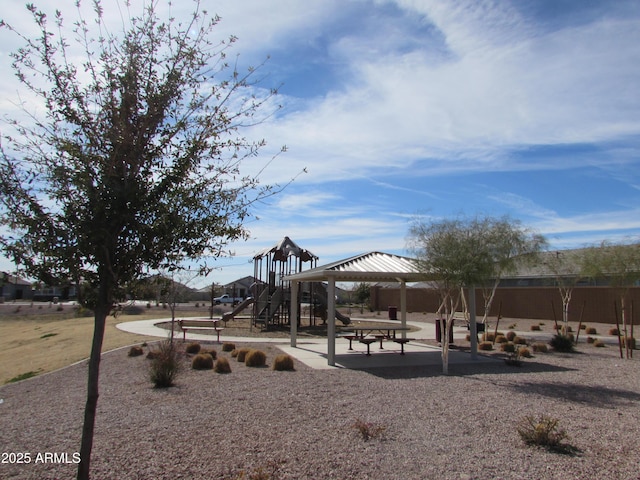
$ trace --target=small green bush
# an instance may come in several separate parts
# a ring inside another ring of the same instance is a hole
[[[593,345],[600,348],[605,347],[605,343],[602,341],[598,339],[593,342]]]
[[[527,344],[527,340],[523,337],[517,336],[515,336],[512,340],[513,343],[519,345],[525,345]]]
[[[483,341],[492,342],[494,341],[495,337],[494,333],[485,333],[482,335],[482,339]]]
[[[581,324],[579,328],[582,330],[586,330],[587,328],[587,326],[583,324]]]
[[[214,372],[224,374],[231,373],[231,368],[228,360],[224,357],[221,357],[216,360],[214,367]]]
[[[597,332],[596,328],[592,327],[589,327],[585,329],[585,333],[589,335],[593,335],[597,334]]]
[[[595,343],[595,338],[589,336],[588,338],[587,336],[587,343],[590,344],[591,344]]]
[[[531,348],[533,352],[540,353],[547,353],[548,349],[547,344],[541,342],[537,342],[533,344],[532,344]]]
[[[210,354],[206,353],[198,353],[193,357],[192,364],[192,369],[197,370],[208,370],[213,369],[214,363],[213,358]]]
[[[244,363],[247,355],[251,350],[250,348],[244,347],[243,348],[237,349],[236,359],[239,363],[240,362]]]
[[[195,354],[199,353],[201,349],[201,345],[197,342],[193,342],[193,343],[188,344],[185,349],[186,353],[191,354]]]
[[[294,362],[293,358],[289,355],[285,354],[280,354],[275,357],[273,363],[273,370],[280,371],[294,371]]]
[[[250,350],[246,355],[245,361],[245,365],[249,367],[260,367],[265,366],[266,362],[266,354],[259,350]]]
[[[530,327],[531,332],[532,331],[539,331],[541,330],[541,326],[536,324],[532,325]]]
[[[129,350],[128,355],[129,357],[133,357],[140,356],[144,354],[143,348],[139,346],[132,346]]]
[[[619,331],[618,328],[612,327],[614,328],[610,328],[608,332],[608,335],[615,336],[619,335]]]
[[[180,369],[180,364],[178,358],[178,352],[173,342],[166,340],[159,344],[151,363],[150,370],[150,377],[156,388],[167,388],[174,385],[174,381]]]
[[[500,344],[505,343],[509,342],[508,341],[505,335],[498,335],[497,337],[496,335],[495,343],[499,343]]]
[[[493,350],[493,343],[490,341],[483,341],[478,344],[478,349],[484,351],[489,351]]]
[[[507,331],[506,337],[508,341],[513,341],[513,339],[518,335],[513,331],[509,331],[508,333]]]
[[[236,349],[236,347],[234,343],[224,342],[222,345],[222,351],[225,352],[230,352]]]
[[[560,352],[569,353],[574,351],[574,340],[572,335],[564,335],[558,334],[553,336],[549,343],[553,350]]]

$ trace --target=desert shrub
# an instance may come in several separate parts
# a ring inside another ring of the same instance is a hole
[[[515,323],[511,324],[507,327],[510,330],[512,330],[516,328],[517,326],[517,324]]]
[[[605,343],[602,341],[598,339],[593,342],[593,345],[596,347],[605,347]]]
[[[579,328],[582,330],[586,330],[587,328],[587,326],[583,324],[581,324]]]
[[[532,357],[531,351],[526,347],[521,347],[518,349],[518,353],[521,357],[528,358]]]
[[[491,351],[493,348],[493,343],[489,341],[483,341],[478,344],[478,349],[484,351]]]
[[[515,332],[513,331],[509,331],[508,333],[507,331],[506,337],[508,341],[513,341],[513,339],[517,336]]]
[[[129,357],[133,357],[140,356],[144,354],[143,348],[139,346],[132,346],[129,350],[128,355]]]
[[[540,342],[536,342],[538,343],[534,343],[531,347],[533,352],[542,353],[547,353],[548,349],[547,344]]]
[[[550,449],[556,449],[560,447],[562,441],[568,437],[564,430],[558,429],[559,420],[544,416],[536,420],[531,416],[527,416],[518,423],[517,430],[523,441],[528,445],[535,445]]]
[[[609,329],[608,334],[614,336],[615,336],[619,335],[619,331],[618,328],[612,327],[614,328]]]
[[[587,342],[588,344],[592,344],[594,343],[596,339],[592,337],[588,336],[590,337],[587,337]]]
[[[471,335],[470,334],[466,334],[466,338],[465,336],[466,341],[468,341],[468,343],[471,339]]]
[[[249,367],[260,367],[265,366],[266,362],[266,354],[262,351],[253,349],[246,354],[245,365]]]
[[[126,314],[127,315],[139,315],[143,314],[146,310],[142,307],[134,304],[127,304],[129,305],[125,305],[122,309],[122,313]]]
[[[215,349],[201,349],[199,353],[203,354],[207,354],[211,356],[213,360],[216,360],[217,356],[217,353]]]
[[[152,360],[150,368],[150,377],[156,388],[164,388],[171,387],[174,383],[175,378],[179,371],[180,366],[176,347],[171,341],[165,340],[159,344],[156,354]]]
[[[636,339],[633,337],[627,337],[623,338],[624,345],[625,343],[628,349],[636,349]]]
[[[294,362],[293,358],[289,355],[285,354],[280,354],[275,357],[273,363],[273,370],[280,371],[294,371]]]
[[[541,330],[541,326],[537,324],[534,324],[530,326],[530,330],[533,331],[539,331]]]
[[[198,353],[193,357],[192,364],[192,369],[197,370],[209,370],[213,368],[213,358],[210,354],[206,353]]]
[[[515,346],[513,343],[509,342],[505,343],[502,343],[500,348],[502,352],[510,353],[514,353],[516,350]]]
[[[594,335],[598,333],[597,332],[596,328],[592,327],[589,327],[585,329],[585,333],[590,335]]]
[[[353,425],[353,427],[357,430],[364,441],[367,441],[381,436],[387,428],[385,426],[377,425],[371,422],[367,422],[360,419],[357,419]]]
[[[155,350],[149,350],[147,354],[146,358],[152,360],[158,358],[159,354],[159,352]]]
[[[508,342],[508,341],[505,335],[497,335],[495,341],[495,343],[500,343],[500,344]]]
[[[217,373],[225,374],[227,373],[231,373],[231,368],[228,360],[224,357],[221,357],[216,360],[214,367],[214,371]]]
[[[188,344],[185,349],[186,353],[191,354],[195,354],[199,353],[201,349],[201,345],[197,342],[193,342],[193,343]]]
[[[519,345],[525,345],[527,344],[527,340],[523,337],[517,336],[515,336],[512,340],[513,343]]]
[[[555,351],[568,353],[574,351],[574,340],[572,335],[567,335],[557,334],[552,337],[549,343],[550,345]]]
[[[482,336],[483,341],[492,342],[494,341],[495,337],[496,336],[492,333],[487,333],[489,332],[485,333]]]
[[[199,308],[200,306],[200,304],[196,302],[195,304],[195,308]]]
[[[237,362],[245,362],[245,359],[247,355],[251,350],[250,348],[244,347],[243,348],[237,349],[236,358]]]
[[[561,327],[561,330],[565,335],[573,332],[572,327],[568,325]]]
[[[238,349],[233,349],[230,353],[231,357],[236,358],[238,354]]]
[[[221,347],[223,352],[230,352],[236,349],[236,347],[234,343],[224,342]]]

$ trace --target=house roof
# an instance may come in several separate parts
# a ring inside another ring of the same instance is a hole
[[[398,281],[411,282],[423,280],[424,276],[416,267],[413,259],[386,253],[374,251],[369,253],[362,254],[288,276],[284,279],[290,281],[323,281],[332,277],[337,281],[360,281],[371,282]]]

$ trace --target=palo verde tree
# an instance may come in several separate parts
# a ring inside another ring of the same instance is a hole
[[[535,264],[538,259],[538,254],[547,245],[544,237],[523,226],[519,221],[504,216],[500,218],[485,217],[476,220],[477,224],[476,228],[482,240],[486,245],[493,263],[493,269],[489,277],[483,279],[479,285],[482,289],[484,302],[484,314],[482,322],[485,323],[489,315],[496,290],[502,278],[507,274],[515,272],[519,266]]]
[[[617,314],[622,321],[622,330],[625,340],[626,358],[632,357],[632,333],[633,325],[629,317],[629,309],[627,303],[629,289],[640,281],[640,242],[614,244],[604,240],[600,245],[588,248],[582,258],[582,270],[591,278],[603,280],[608,283],[618,293],[620,310]]]
[[[585,249],[558,251],[554,253],[550,252],[543,262],[546,269],[547,269],[555,276],[555,282],[560,294],[562,303],[562,323],[563,321],[562,336],[569,337],[569,321],[570,307],[573,291],[577,284],[586,276],[584,272],[584,261]]]
[[[0,244],[7,255],[20,261],[22,269],[36,278],[53,277],[82,278],[91,284],[95,322],[88,372],[88,386],[77,478],[88,479],[98,396],[100,360],[106,319],[125,285],[148,269],[172,268],[190,259],[224,255],[227,243],[247,237],[245,226],[253,202],[279,191],[277,186],[260,186],[258,177],[244,174],[240,167],[255,157],[264,141],[249,141],[240,134],[242,128],[261,122],[276,91],[257,88],[254,68],[243,74],[227,64],[226,55],[235,38],[217,43],[211,39],[219,19],[208,15],[195,0],[193,12],[184,24],[175,18],[160,19],[157,1],[146,2],[142,12],[122,21],[122,28],[114,30],[105,18],[101,0],[93,0],[91,18],[87,20],[78,0],[78,19],[68,29],[59,10],[52,19],[32,5],[26,5],[38,30],[32,37],[3,22],[2,27],[24,45],[12,54],[14,72],[28,93],[22,107],[28,121],[11,121],[2,136],[0,156],[0,216],[6,231]]]
[[[441,302],[438,312],[441,316],[443,337],[442,345],[443,373],[448,374],[448,338],[453,325],[453,316],[461,305],[466,305],[464,297],[464,288],[474,288],[478,286],[491,285],[489,295],[485,295],[485,321],[499,280],[503,274],[514,269],[518,262],[535,255],[544,243],[544,239],[520,227],[519,223],[508,218],[477,217],[472,218],[436,221],[428,224],[416,219],[410,228],[408,243],[410,249],[415,256],[418,268],[435,282],[440,294]]]
[[[441,320],[443,373],[448,375],[448,360],[449,344],[448,340],[453,324],[454,314],[462,303],[462,290],[466,287],[473,287],[490,276],[493,268],[493,262],[482,236],[481,222],[476,219],[455,219],[453,220],[444,220],[427,223],[417,220],[411,225],[408,238],[408,247],[416,258],[416,267],[435,283],[439,292],[441,302],[438,310]]]

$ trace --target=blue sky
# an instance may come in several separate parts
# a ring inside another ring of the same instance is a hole
[[[640,230],[640,3],[636,1],[556,0],[543,1],[473,0],[232,0],[204,2],[210,11],[223,17],[218,29],[221,40],[231,34],[240,37],[234,49],[241,65],[258,65],[267,55],[271,58],[262,69],[265,89],[282,84],[278,101],[284,108],[263,124],[243,133],[252,138],[266,138],[268,145],[261,156],[246,165],[247,171],[258,169],[284,144],[289,149],[264,171],[263,183],[285,183],[304,168],[308,171],[281,193],[255,209],[259,220],[250,222],[251,240],[232,246],[236,256],[215,261],[216,271],[197,283],[226,282],[254,273],[251,258],[258,251],[287,236],[319,256],[321,264],[373,250],[404,254],[409,222],[418,215],[435,220],[460,215],[509,215],[546,236],[554,248],[572,248],[605,240],[637,239]],[[40,8],[60,8],[69,18],[74,14],[73,0],[37,1]],[[1,87],[0,110],[11,111],[6,99],[15,96],[15,87],[9,77]],[[105,0],[106,13],[118,17],[123,0]],[[23,10],[7,11],[5,19],[20,24],[28,18]],[[191,1],[172,8],[177,17],[191,9]],[[9,45],[5,42],[0,52],[5,74]],[[11,269],[10,264],[0,262],[1,269]]]

